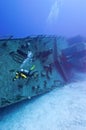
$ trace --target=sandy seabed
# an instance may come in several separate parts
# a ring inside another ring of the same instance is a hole
[[[86,130],[86,81],[84,80],[85,81],[80,81],[72,83],[69,84],[63,87],[59,88],[56,89],[51,92],[31,100],[32,101],[24,101],[20,103],[4,108],[0,110],[0,130]]]

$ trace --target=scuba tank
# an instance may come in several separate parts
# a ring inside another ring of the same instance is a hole
[[[23,62],[20,67],[20,69],[25,69],[29,70],[30,66],[31,68],[32,59],[33,55],[31,51],[28,51],[27,57]]]

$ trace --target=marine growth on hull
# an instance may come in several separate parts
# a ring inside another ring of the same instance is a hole
[[[28,98],[29,99],[40,94],[42,94],[52,90],[53,89],[57,87],[63,86],[65,83],[69,81],[70,73],[68,71],[68,67],[71,71],[73,65],[72,62],[73,58],[68,58],[67,56],[71,54],[67,54],[69,45],[66,39],[61,37],[51,36],[47,36],[39,35],[37,36],[30,36],[25,38],[15,39],[10,38],[6,39],[1,39],[0,42],[0,107],[3,107],[11,104]],[[68,60],[72,60],[69,64]]]

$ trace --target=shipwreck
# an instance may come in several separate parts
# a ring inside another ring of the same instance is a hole
[[[79,71],[86,71],[86,47],[85,40],[78,41],[76,40],[80,38],[75,37],[75,39],[67,39],[63,37],[51,36],[43,35],[40,35],[36,36],[30,36],[23,38],[14,38],[11,36],[8,38],[1,38],[0,41],[0,108],[3,107],[7,106],[12,104],[26,99],[30,99],[33,97],[43,94],[52,90],[55,88],[63,86],[67,83],[71,81],[72,77],[72,74],[74,70]],[[70,42],[72,41],[73,43]]]

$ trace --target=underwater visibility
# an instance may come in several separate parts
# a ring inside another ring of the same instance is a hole
[[[0,130],[86,130],[86,22],[86,0],[0,0]]]

